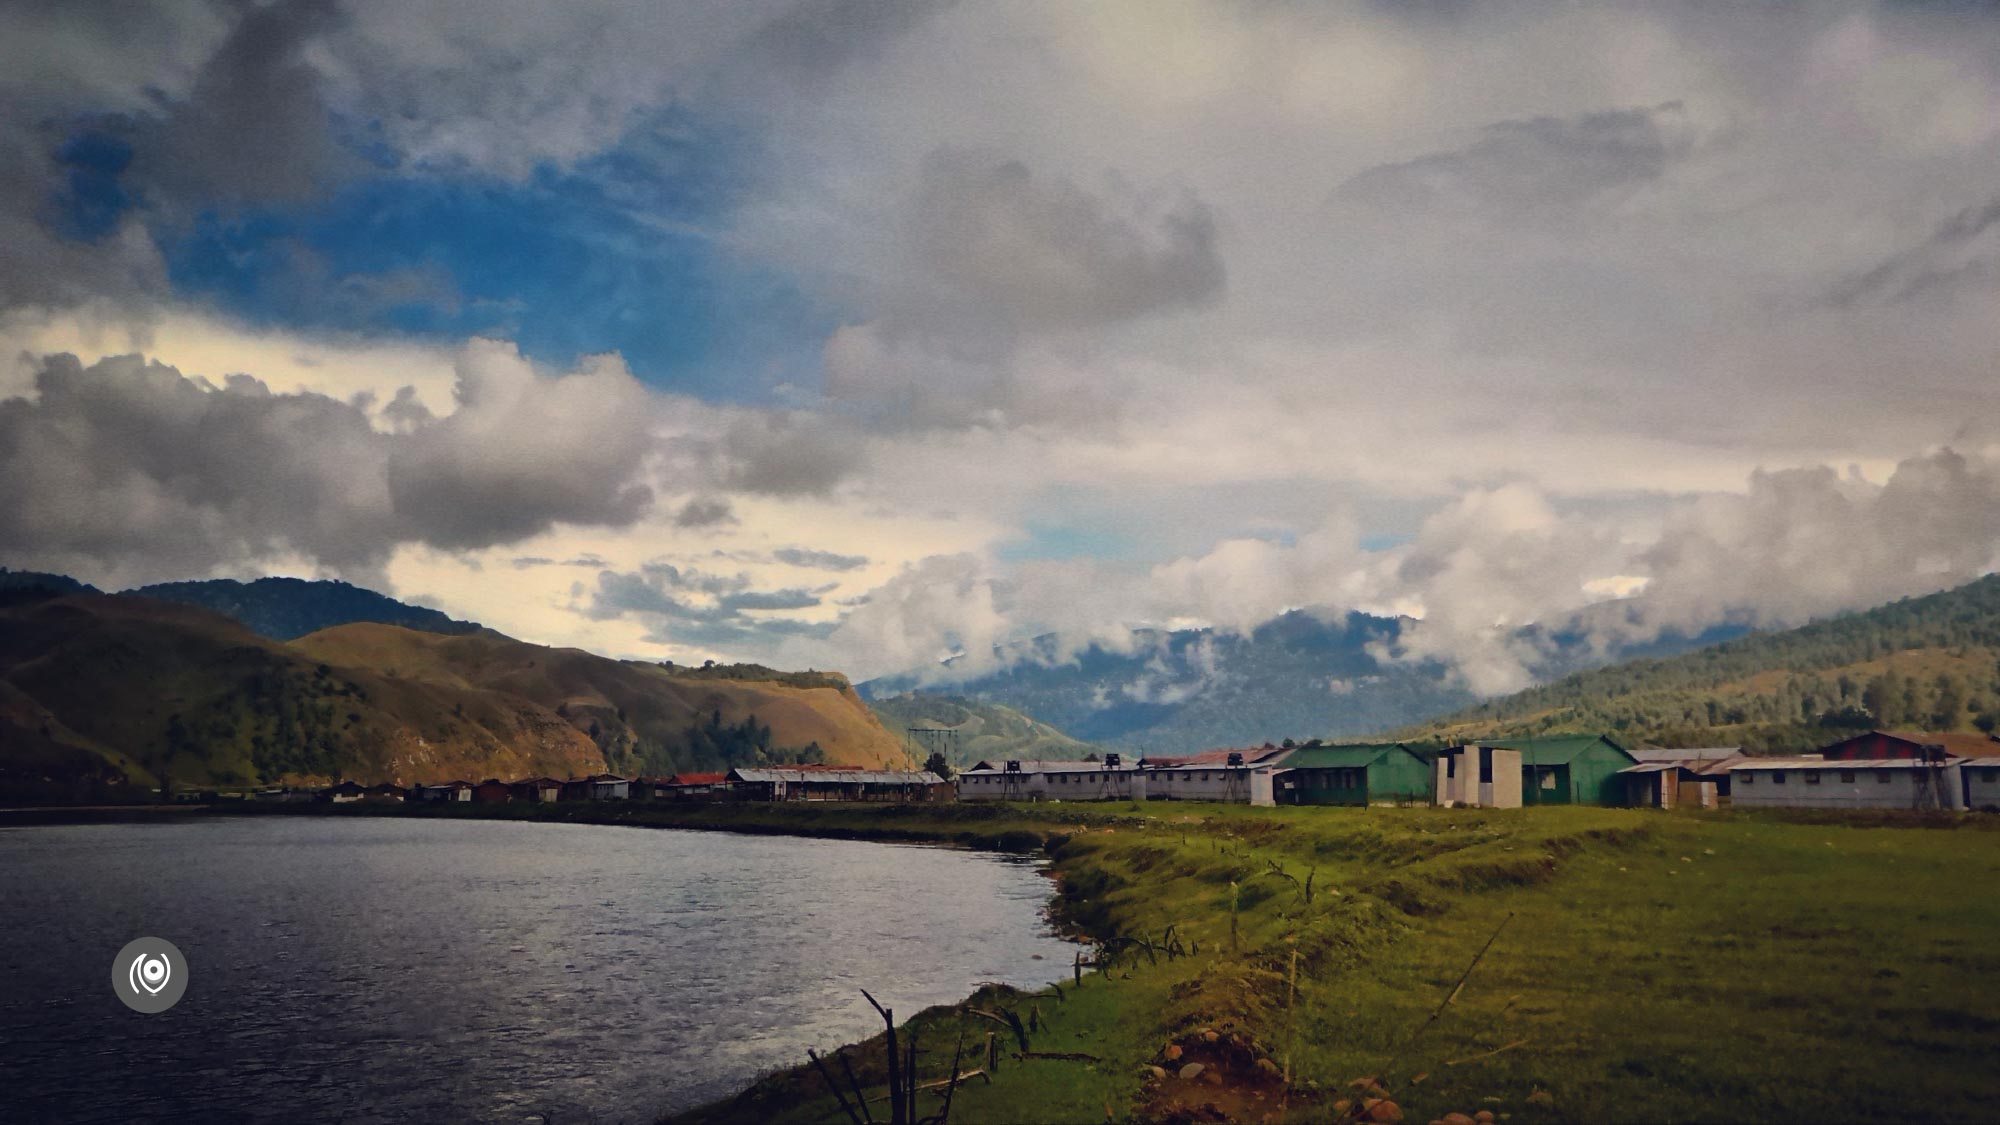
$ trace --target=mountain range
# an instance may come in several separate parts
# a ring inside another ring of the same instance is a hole
[[[945,753],[953,768],[963,768],[984,759],[1079,760],[1102,750],[1096,745],[1073,738],[1061,730],[1006,706],[949,695],[921,692],[912,692],[868,701],[870,707],[891,731],[904,733],[913,750],[913,756],[926,757],[935,749]],[[948,737],[911,730],[950,731]]]
[[[1792,752],[1819,746],[1852,730],[1875,727],[1935,731],[2000,730],[2000,575],[1991,575],[1959,587],[1781,631],[1754,633],[1676,656],[1636,660],[1578,673],[1515,694],[1471,705],[1431,721],[1406,725],[1400,736],[1461,741],[1466,738],[1563,732],[1615,732],[1627,739],[1671,745],[1742,745],[1754,752]]]
[[[974,677],[952,677],[949,667],[877,679],[859,686],[871,702],[914,693],[944,693],[962,701],[1005,706],[1092,744],[1137,752],[1182,753],[1223,746],[1255,745],[1291,737],[1353,738],[1401,727],[1473,705],[1478,699],[1439,662],[1408,663],[1380,659],[1375,653],[1393,645],[1410,621],[1355,612],[1332,620],[1293,611],[1243,634],[1215,630],[1137,631],[1122,650],[1095,645],[1067,654],[1049,636],[999,650],[1000,669]],[[1524,631],[1545,656],[1533,672],[1540,680],[1630,656],[1679,652],[1742,633],[1727,626],[1692,637],[1669,635],[1640,647],[1604,649],[1581,632]]]
[[[2000,727],[2000,576],[1781,632],[1726,629],[1609,652],[1578,635],[1538,635],[1543,686],[1480,702],[1442,667],[1378,660],[1408,623],[1359,613],[1330,621],[1294,612],[1243,635],[1203,630],[1139,633],[1129,648],[1061,653],[1051,637],[1013,646],[1002,669],[933,690],[911,675],[852,686],[836,673],[786,673],[750,664],[684,668],[539,646],[342,583],[279,579],[174,583],[113,595],[61,576],[0,570],[0,796],[62,799],[114,792],[120,785],[238,786],[347,777],[363,782],[525,774],[656,773],[806,759],[901,767],[925,756],[906,728],[953,728],[954,766],[989,757],[1079,758],[1103,748],[1163,753],[1300,738],[1344,739],[1390,731],[1411,740],[1598,730],[1667,745],[1734,744],[1767,751],[1800,750],[1862,726],[1991,731]]]
[[[902,740],[885,729],[842,677],[829,673],[783,673],[750,664],[687,669],[535,645],[437,615],[453,632],[434,632],[371,621],[348,621],[288,640],[264,635],[209,609],[132,594],[104,595],[66,579],[0,574],[0,794],[19,799],[87,799],[169,779],[175,787],[240,786],[348,778],[365,783],[547,774],[564,777],[607,771],[651,774],[801,760],[884,766],[908,765]],[[380,605],[338,590],[310,592],[399,615],[418,607]],[[296,623],[306,615],[283,610],[264,620]]]

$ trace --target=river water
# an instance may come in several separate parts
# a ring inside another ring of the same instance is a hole
[[[987,980],[1033,988],[1063,975],[1072,953],[1042,919],[1050,887],[1029,861],[934,848],[594,826],[384,819],[263,818],[174,824],[38,827],[0,830],[0,1112],[3,1121],[640,1121],[726,1095],[761,1073],[881,1030],[862,987],[903,1016],[962,997]],[[109,985],[114,955],[140,935],[173,941],[189,959],[188,991],[170,1012],[145,1016],[122,1007]]]

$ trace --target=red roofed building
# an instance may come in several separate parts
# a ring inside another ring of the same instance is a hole
[[[722,772],[683,772],[659,779],[651,779],[648,785],[658,797],[672,799],[708,798],[727,795],[730,790],[727,774]]]
[[[1951,758],[1970,758],[2000,754],[2000,742],[1985,734],[1967,733],[1894,732],[1874,730],[1825,746],[1819,753],[1825,760],[1887,760],[1906,759],[1941,761]]]

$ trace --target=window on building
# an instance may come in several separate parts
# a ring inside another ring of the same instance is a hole
[[[1739,775],[1736,775],[1736,780],[1742,784],[1753,784],[1757,778],[1754,773],[1746,771]]]
[[[1771,779],[1773,784],[1784,784],[1788,781],[1785,771],[1773,771]]]
[[[1989,783],[2000,782],[2000,769],[1988,768],[1982,770],[1982,781]]]
[[[1816,784],[1820,783],[1820,778],[1819,771],[1804,771],[1804,781],[1809,784]]]
[[[1890,771],[1886,770],[1875,770],[1874,772],[1876,779],[1879,784],[1886,784],[1890,783],[1892,779]]]
[[[1557,787],[1557,778],[1556,773],[1553,769],[1541,770],[1539,781],[1540,789],[1548,791],[1555,791]]]
[[[1843,770],[1839,772],[1840,781],[1845,784],[1853,784],[1856,780],[1856,776],[1855,771],[1849,770]]]

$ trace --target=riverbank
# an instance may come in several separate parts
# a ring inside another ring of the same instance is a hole
[[[1110,951],[1105,969],[1036,995],[993,992],[914,1020],[920,1082],[944,1078],[963,1030],[969,1069],[986,1069],[986,1034],[996,1033],[1000,1068],[953,1091],[952,1121],[1325,1120],[1359,1099],[1384,1098],[1408,1121],[1486,1111],[1505,1121],[1988,1120],[2000,1095],[1988,1063],[2000,1041],[2000,909],[1989,889],[2000,874],[2000,838],[1990,817],[1857,823],[1579,808],[1510,811],[1279,809],[1157,803],[1138,806],[1018,806],[1003,810],[768,810],[707,814],[813,830],[928,832],[945,841],[969,830],[960,817],[1046,837],[1061,885],[1060,913]],[[846,1121],[820,1073],[802,1065],[681,1121]],[[861,1086],[886,1095],[887,1061],[880,1038],[850,1051]],[[1027,1049],[1012,1030],[971,1010],[1022,1020]],[[925,1092],[918,1110],[934,1113],[940,1096]]]
[[[1558,1121],[1986,1120],[2000,1099],[1989,1061],[2000,1048],[2000,836],[1993,817],[1858,822],[1580,808],[1513,810],[1268,809],[1160,802],[1137,805],[934,806],[588,805],[396,810],[393,815],[549,820],[942,844],[1048,854],[1058,881],[1057,913],[1102,951],[1102,965],[1040,994],[994,991],[910,1017],[886,985],[875,996],[899,1014],[899,1044],[915,1030],[918,1083],[944,1079],[963,1030],[963,1070],[988,1070],[952,1091],[952,1122],[1328,1119],[1345,1099],[1385,1097],[1414,1122],[1485,1110],[1513,1125]],[[847,1121],[823,1075],[802,1062],[682,1121]],[[847,1051],[860,1086],[882,1098],[890,1080],[880,1038]],[[250,815],[380,815],[380,809],[258,810]],[[941,1091],[918,1094],[922,1115],[941,1107]],[[830,1067],[851,1102],[843,1066]]]

